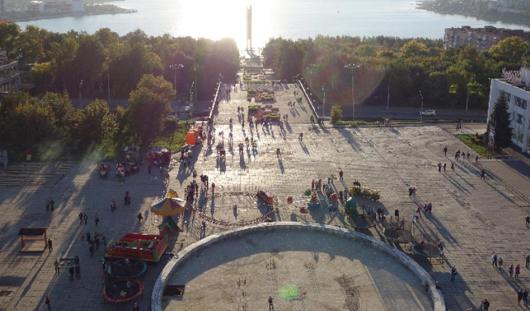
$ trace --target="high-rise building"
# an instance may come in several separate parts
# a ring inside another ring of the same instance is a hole
[[[478,51],[486,50],[498,42],[505,38],[513,36],[519,37],[526,41],[530,41],[530,33],[522,30],[517,30],[498,28],[492,26],[488,26],[481,28],[472,28],[469,26],[465,26],[458,28],[446,28],[444,36],[444,49],[455,48],[459,48],[468,45],[472,46]]]
[[[6,93],[19,90],[21,86],[21,82],[20,73],[17,68],[18,66],[18,62],[14,60],[9,60],[6,51],[0,49],[0,93]]]

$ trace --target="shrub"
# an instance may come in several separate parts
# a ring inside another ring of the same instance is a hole
[[[332,124],[336,124],[342,117],[342,107],[339,105],[333,105],[331,111],[331,120]]]

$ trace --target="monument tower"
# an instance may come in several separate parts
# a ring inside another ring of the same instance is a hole
[[[254,53],[253,54],[252,39],[252,7],[250,4],[247,8],[247,9],[246,15],[247,23],[246,46],[247,52],[251,57]]]

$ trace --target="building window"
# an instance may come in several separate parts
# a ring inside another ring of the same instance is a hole
[[[522,109],[527,109],[527,101],[523,99],[516,96],[514,96],[515,104],[518,107]]]
[[[522,115],[521,114],[517,114],[517,118],[516,121],[518,124],[522,124],[524,120]]]

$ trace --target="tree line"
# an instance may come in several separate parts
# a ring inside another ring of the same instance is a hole
[[[106,28],[101,29],[93,34],[71,31],[67,33],[54,33],[31,25],[22,31],[18,25],[11,23],[0,23],[0,46],[7,51],[10,58],[18,59],[22,68],[30,72],[25,78],[34,84],[33,94],[38,95],[47,92],[66,92],[73,97],[100,98],[126,98],[145,74],[159,75],[173,83],[176,69],[177,85],[177,92],[182,99],[189,99],[191,85],[195,82],[197,91],[195,95],[198,100],[210,99],[220,75],[226,80],[234,80],[239,69],[239,52],[234,41],[229,39],[215,41],[207,39],[196,39],[189,37],[176,38],[169,35],[152,37],[139,30],[122,36]],[[171,64],[183,64],[183,67],[170,68]]]
[[[278,78],[289,80],[301,74],[312,87],[314,93],[322,100],[325,90],[328,106],[351,103],[351,72],[344,68],[348,64],[361,65],[354,73],[356,102],[374,105],[386,105],[388,98],[391,106],[418,106],[422,96],[426,107],[436,107],[464,109],[467,103],[470,109],[486,109],[488,102],[490,78],[500,77],[502,69],[518,70],[521,65],[530,65],[530,44],[517,37],[505,38],[488,50],[480,52],[470,46],[445,50],[441,40],[419,39],[405,39],[385,37],[362,38],[354,37],[326,37],[320,36],[313,39],[289,40],[281,38],[270,39],[263,51],[265,67],[273,68]]]
[[[24,76],[24,83],[32,86],[29,92],[15,92],[5,95],[0,101],[0,149],[6,148],[14,158],[21,158],[26,152],[32,152],[35,158],[52,158],[64,155],[81,155],[89,151],[99,151],[103,155],[116,156],[124,145],[131,144],[146,148],[161,135],[168,135],[177,128],[177,120],[170,116],[170,103],[176,96],[184,100],[190,99],[190,89],[194,91],[194,100],[210,100],[220,77],[225,81],[235,81],[239,66],[239,52],[234,41],[230,39],[215,41],[206,39],[176,38],[170,36],[150,37],[138,30],[121,37],[108,29],[101,29],[92,35],[81,32],[55,33],[31,26],[23,30],[13,23],[0,23],[0,47],[6,50],[10,59],[18,59]],[[107,101],[109,97],[129,100],[127,107],[118,106],[111,110]],[[87,98],[90,102],[82,107],[72,105],[72,98]],[[172,87],[176,73],[176,90]]]

